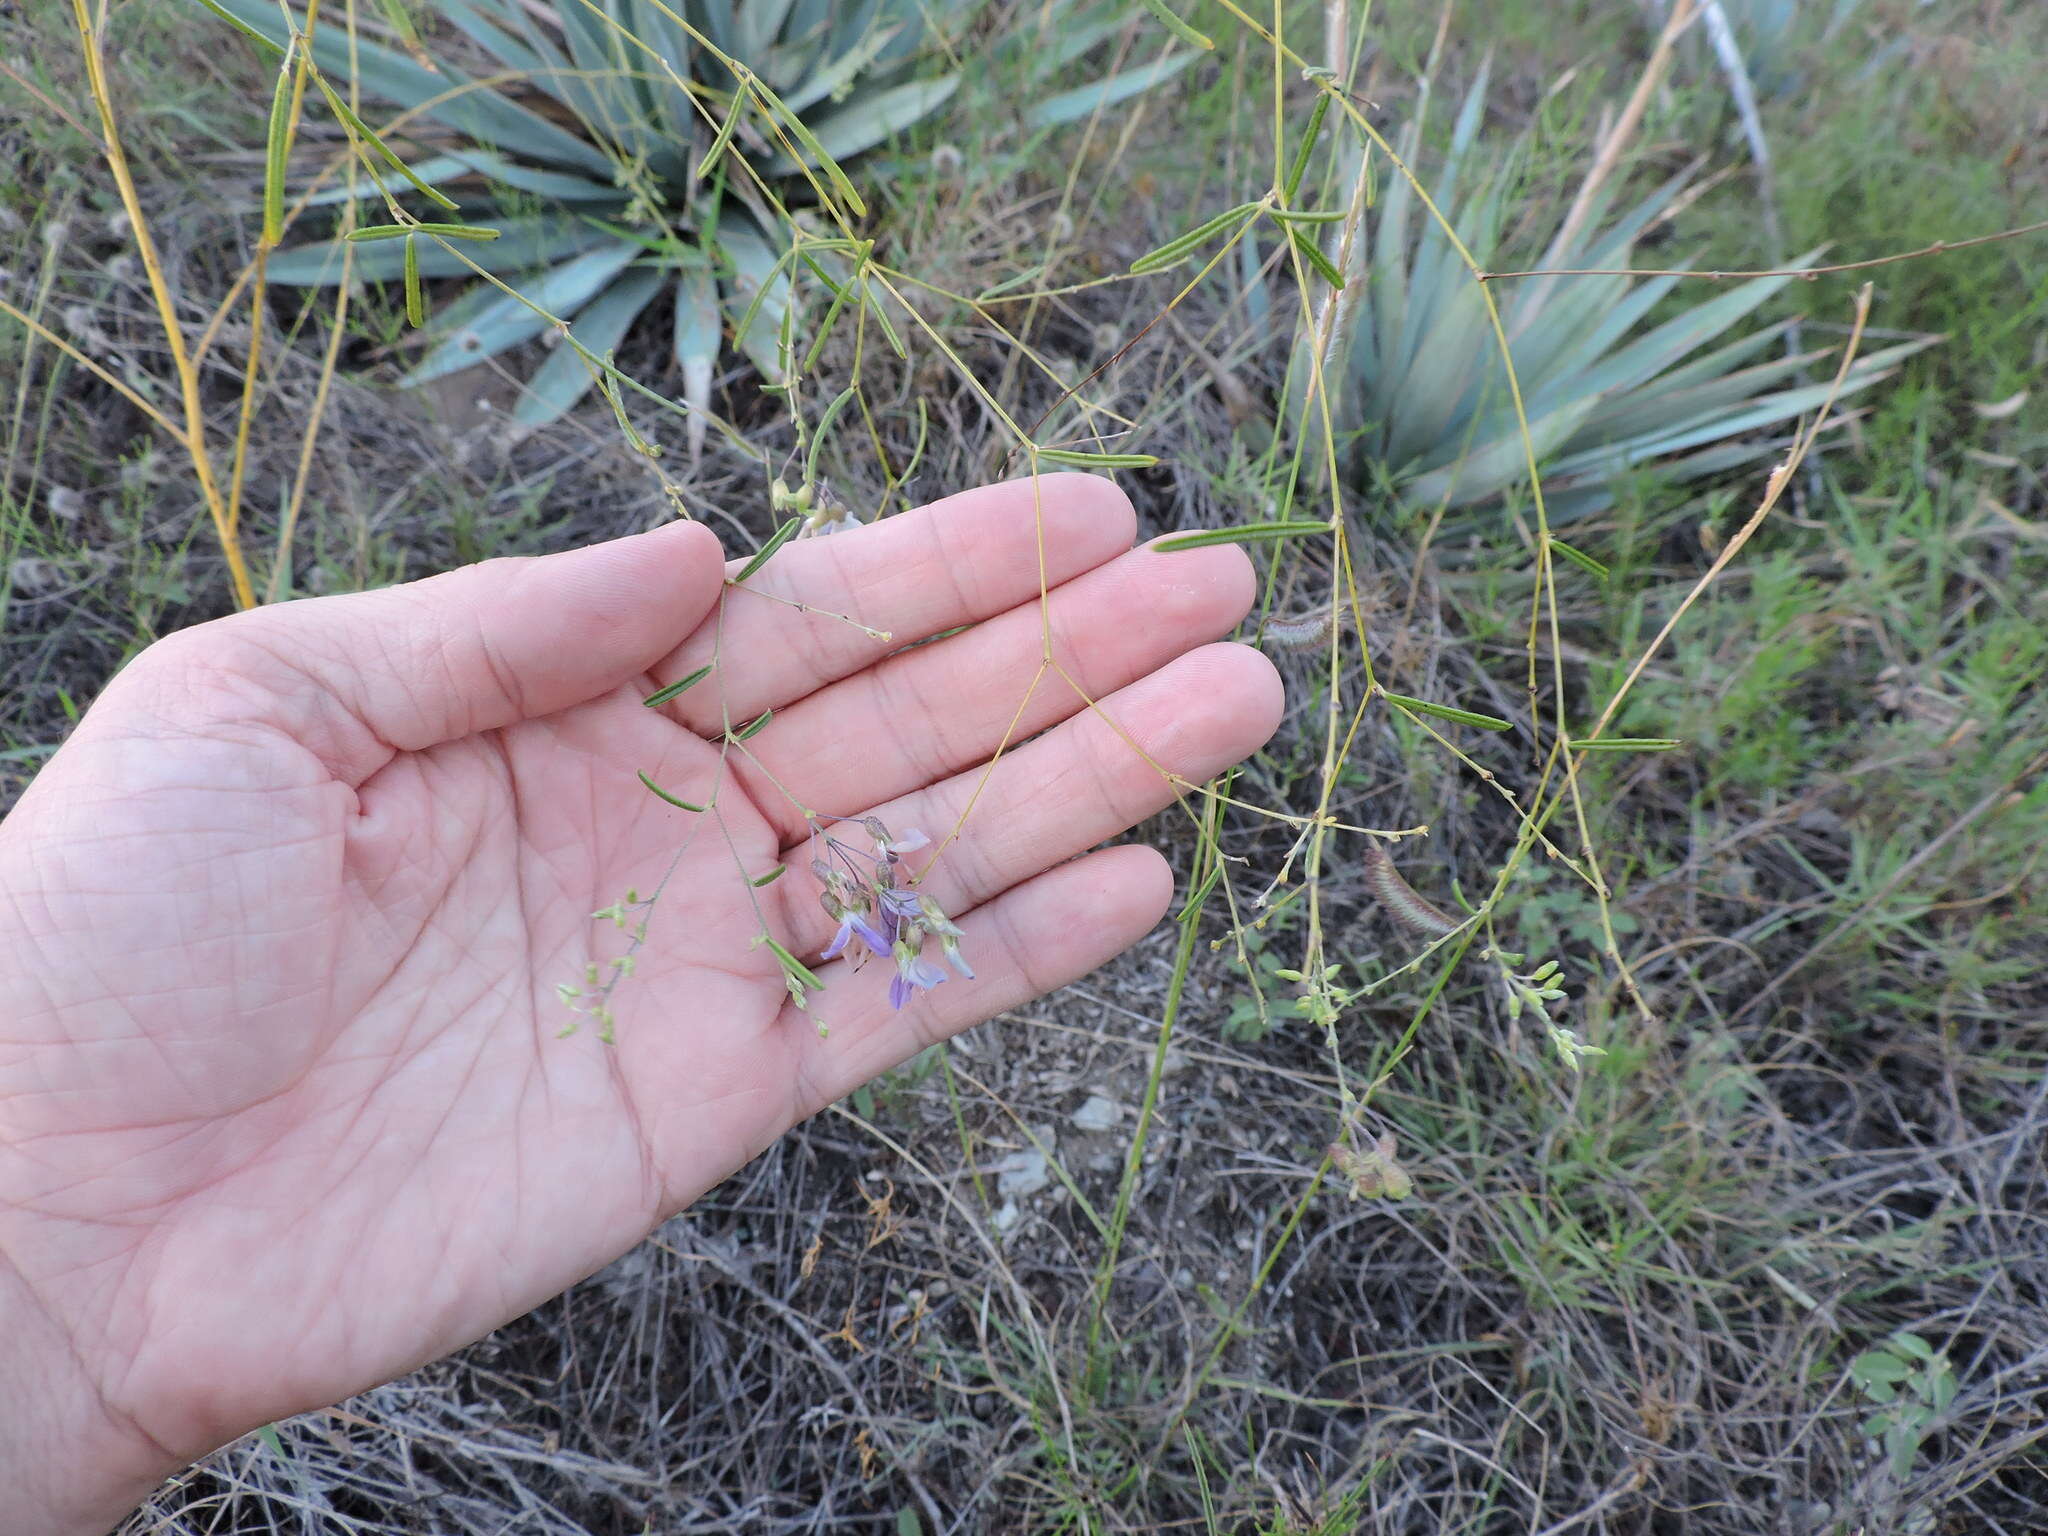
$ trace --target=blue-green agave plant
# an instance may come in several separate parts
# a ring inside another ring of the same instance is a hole
[[[572,319],[576,340],[602,358],[663,295],[673,295],[673,345],[687,403],[702,411],[726,333],[767,379],[780,379],[780,332],[791,297],[782,236],[785,209],[807,202],[824,155],[842,167],[935,113],[958,88],[959,70],[940,67],[986,0],[430,0],[427,10],[492,66],[474,78],[448,60],[346,34],[328,4],[313,39],[312,59],[331,84],[407,113],[402,141],[421,146],[413,172],[460,206],[428,217],[491,225],[500,238],[448,248],[422,238],[415,253],[421,277],[460,277],[474,261],[553,315]],[[419,385],[538,338],[550,323],[527,304],[482,281],[433,316],[427,348],[404,382]],[[512,413],[515,423],[531,427],[559,418],[593,385],[592,371],[575,349],[562,347],[538,369]],[[269,281],[288,286],[335,284],[343,274],[340,238],[284,249],[268,262]],[[741,86],[727,60],[746,68],[780,106],[741,113],[722,155],[709,157]],[[407,241],[356,244],[353,272],[369,282],[401,277]],[[1144,89],[1166,74],[1158,60],[1095,84],[1079,104],[1084,111]],[[221,9],[280,44],[289,36],[277,0],[213,0]],[[811,145],[786,130],[790,115],[808,127]],[[350,194],[328,189],[316,200],[333,206]],[[692,443],[700,439],[702,416],[692,414]],[[737,153],[754,174],[726,164]]]
[[[1782,341],[1793,320],[1742,330],[1742,323],[1795,278],[1777,275],[1726,283],[1629,275],[1519,278],[1494,282],[1553,524],[1588,515],[1611,503],[1615,479],[1633,466],[1652,466],[1667,481],[1686,482],[1764,458],[1785,446],[1778,430],[1824,403],[1834,366],[1828,353],[1784,356]],[[1525,450],[1499,349],[1478,285],[1444,231],[1399,174],[1388,174],[1368,232],[1360,239],[1344,332],[1349,355],[1339,402],[1359,472],[1413,508],[1475,508],[1497,503],[1527,480]],[[1518,256],[1504,248],[1504,224],[1518,183],[1513,150],[1482,164],[1479,148],[1486,84],[1484,73],[1464,102],[1429,193],[1482,268],[1604,269],[1628,273],[1636,240],[1671,206],[1689,178],[1683,173],[1617,216],[1608,195],[1596,195],[1574,227],[1561,218],[1546,244],[1517,241]],[[1932,338],[1889,347],[1856,360],[1842,388],[1845,396],[1867,388]],[[1415,166],[1420,125],[1411,124],[1399,148]],[[1694,301],[1651,319],[1675,295]],[[1801,271],[1819,259],[1814,251],[1787,265]]]

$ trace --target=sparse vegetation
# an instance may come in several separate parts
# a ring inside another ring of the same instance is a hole
[[[884,515],[987,479],[1077,463],[1119,476],[1151,531],[1245,539],[1267,580],[1256,633],[1289,677],[1289,720],[1267,751],[1153,826],[1185,875],[1175,921],[1090,981],[918,1058],[787,1140],[614,1266],[454,1359],[231,1447],[159,1494],[130,1533],[1124,1530],[1307,1533],[2015,1531],[2048,1524],[2048,1090],[2042,849],[2048,846],[2048,230],[1840,272],[2048,219],[2047,38],[2031,0],[1734,6],[1771,154],[1771,217],[1716,55],[1623,0],[1471,9],[1288,5],[862,7],[919,32],[914,53],[812,6],[742,6],[825,84],[810,100],[724,33],[716,46],[772,83],[749,101],[669,29],[712,27],[704,5],[322,1],[318,45],[281,62],[198,3],[86,3],[153,257],[111,174],[71,6],[16,7],[0,80],[1,790],[9,803],[108,677],[151,639],[251,600],[352,589],[696,515],[739,550]],[[500,253],[532,216],[477,116],[430,136],[341,66],[350,43],[492,71],[503,100],[588,146],[591,90],[679,89],[619,63],[635,24],[660,32],[696,117],[661,218],[604,179],[682,139],[583,168],[610,201],[571,230],[674,286],[743,270],[693,171],[724,123],[761,175],[747,203],[754,275],[686,338],[648,290],[593,330]],[[387,283],[254,282],[322,218],[433,222],[370,134],[503,238],[394,237]],[[1588,373],[1624,336],[1567,357],[1638,294],[1642,333],[1731,346],[1764,375],[1680,410],[1669,370]],[[1408,162],[1482,264],[1808,269],[1804,279],[1472,278],[1401,168]],[[909,92],[837,175],[774,145],[870,89]],[[495,304],[519,331],[454,369],[407,314],[404,247],[440,326]],[[486,15],[563,54],[555,91],[477,29]],[[1428,299],[1437,341],[1387,350],[1387,305]],[[160,281],[190,360],[196,435],[153,290]],[[293,214],[319,171],[360,196]],[[229,11],[288,42],[276,6],[226,0]],[[1607,146],[1578,240],[1555,240]],[[1369,305],[1340,305],[1329,277],[1366,271]],[[1486,296],[1518,362],[1519,415]]]

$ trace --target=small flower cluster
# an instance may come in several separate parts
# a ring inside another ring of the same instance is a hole
[[[654,899],[644,897],[630,887],[622,899],[591,914],[594,920],[607,921],[630,935],[627,950],[601,966],[597,960],[586,961],[580,985],[566,982],[556,984],[557,995],[572,1015],[559,1034],[563,1039],[576,1032],[584,1016],[597,1022],[599,1039],[607,1044],[614,1043],[615,1020],[610,999],[621,982],[633,975],[638,951],[645,943]]]
[[[814,858],[811,866],[821,883],[820,902],[838,926],[833,940],[821,956],[828,961],[846,953],[857,958],[862,950],[889,959],[896,969],[889,988],[892,1007],[900,1010],[916,991],[934,988],[946,979],[945,971],[923,957],[926,937],[937,937],[944,958],[965,978],[975,977],[959,948],[964,931],[951,920],[932,896],[898,883],[903,854],[928,846],[928,840],[915,829],[895,839],[878,817],[866,817],[860,824],[873,842],[873,853],[822,833],[827,857]]]

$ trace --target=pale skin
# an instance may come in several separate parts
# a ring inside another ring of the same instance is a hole
[[[188,1461],[263,1423],[337,1401],[474,1340],[609,1262],[799,1122],[923,1047],[1090,972],[1153,928],[1172,897],[1168,864],[1148,847],[1095,848],[1262,745],[1282,709],[1277,675],[1255,651],[1221,643],[1251,605],[1254,575],[1238,550],[1133,551],[1129,503],[1103,480],[1063,475],[983,489],[857,532],[789,545],[747,584],[893,634],[891,640],[723,584],[732,571],[707,528],[689,523],[542,560],[495,562],[401,588],[282,605],[191,629],[149,649],[114,680],[0,827],[0,1404],[0,1482],[20,1536],[97,1536]],[[961,925],[975,970],[891,1011],[886,963],[816,962],[833,934],[810,871],[804,810],[924,830],[936,847],[905,861]],[[591,912],[658,883],[684,847],[615,1009],[615,1044],[570,1021],[556,988],[624,946]],[[801,1013],[758,935],[763,920],[827,985]],[[720,771],[719,730],[774,707],[770,724]],[[721,827],[665,805],[638,786],[637,769],[689,801],[716,799]],[[713,677],[656,711],[641,698],[715,659]],[[1042,588],[1053,654],[1101,710],[1042,667]],[[1029,689],[1013,748],[987,770]],[[749,903],[745,879],[791,865]]]

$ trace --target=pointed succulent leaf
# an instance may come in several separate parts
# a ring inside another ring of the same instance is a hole
[[[1449,462],[1406,483],[1401,490],[1401,499],[1411,506],[1433,506],[1442,501],[1454,507],[1474,504],[1497,495],[1505,487],[1526,481],[1527,446],[1511,412],[1487,424],[1506,427],[1505,434],[1474,445],[1470,452],[1450,451]],[[1563,406],[1549,416],[1530,422],[1529,436],[1539,468],[1597,408],[1598,400],[1588,399]]]
[[[687,449],[693,462],[701,455],[711,403],[711,388],[721,341],[716,284],[707,270],[684,272],[676,285],[673,349],[681,373],[683,402],[688,411],[685,427]]]
[[[954,93],[958,85],[958,76],[945,76],[908,83],[855,99],[848,105],[807,125],[824,152],[834,161],[843,162],[879,144],[930,115]],[[784,176],[798,172],[798,160],[785,152],[769,163],[769,174]],[[818,170],[819,162],[807,153],[805,162]]]
[[[822,59],[802,80],[791,81],[788,89],[779,92],[791,111],[801,113],[850,86],[857,76],[869,70],[895,39],[907,22],[891,26],[878,26],[856,40],[853,46],[834,58]]]
[[[458,321],[404,379],[405,386],[416,386],[483,361],[540,335],[550,324],[549,315],[568,320],[614,281],[625,267],[644,253],[638,243],[617,241],[583,254],[519,288],[523,299],[488,290],[489,300],[471,309],[443,318]]]
[[[481,142],[549,164],[572,167],[609,177],[612,163],[596,148],[490,87],[480,87],[446,64],[432,71],[404,54],[361,38],[351,38],[343,26],[318,27],[313,44],[314,61],[336,83],[354,78],[365,91],[402,108],[414,109]],[[288,35],[275,0],[218,0],[222,7],[263,34],[283,43]]]
[[[1201,56],[1197,51],[1184,50],[1056,94],[1029,108],[1024,115],[1028,124],[1039,129],[1063,126],[1116,106],[1127,100],[1152,89],[1181,72]]]
[[[628,270],[580,311],[570,332],[592,355],[602,359],[610,355],[665,283],[666,275],[659,268],[647,267]],[[597,382],[592,367],[576,349],[565,344],[558,347],[529,381],[512,413],[513,422],[526,428],[549,424],[566,414]]]
[[[601,230],[580,220],[541,218],[500,222],[500,239],[484,244],[464,243],[454,250],[424,238],[419,243],[419,272],[426,277],[457,276],[472,270],[471,264],[497,274],[518,273],[572,256],[610,238]],[[280,251],[268,261],[268,281],[285,286],[329,286],[341,281],[340,247],[344,242],[338,238]],[[403,254],[397,241],[358,246],[354,262],[354,276],[366,281],[389,281],[400,276]]]

